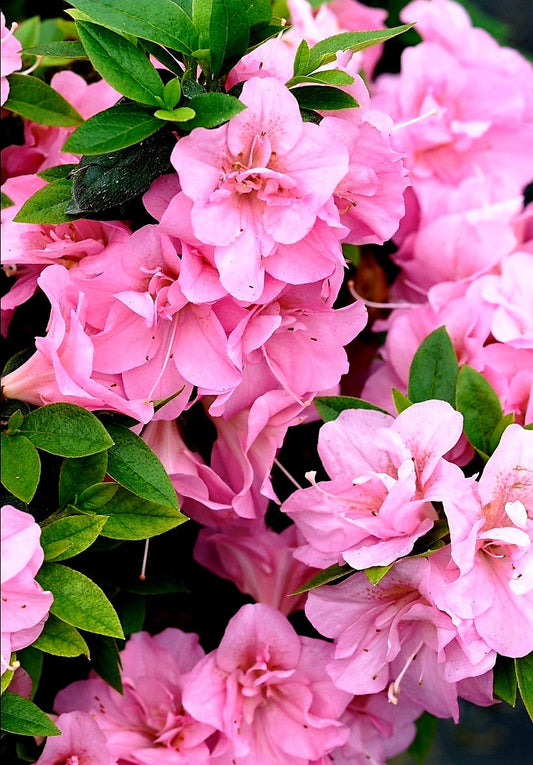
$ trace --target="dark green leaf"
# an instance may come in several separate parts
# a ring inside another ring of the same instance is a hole
[[[158,504],[140,497],[124,489],[119,489],[112,499],[105,504],[101,509],[95,508],[93,512],[104,514],[108,517],[107,522],[102,531],[102,535],[109,538],[126,540],[145,539],[165,532],[188,520],[177,508],[164,504]]]
[[[217,78],[225,63],[234,64],[245,52],[248,45],[250,29],[245,6],[241,0],[192,0],[192,17],[193,23],[198,33],[198,48],[209,51],[211,73]]]
[[[357,101],[349,94],[337,88],[326,85],[320,86],[310,85],[292,88],[290,92],[295,96],[301,108],[326,111],[335,110],[340,110],[359,106]]]
[[[1,208],[2,210],[14,205],[14,202],[3,192],[1,192]]]
[[[355,397],[343,396],[318,396],[313,401],[320,416],[325,422],[335,420],[342,411],[349,409],[363,409],[379,411],[385,414],[389,414],[371,403]]]
[[[190,130],[197,127],[212,128],[222,124],[228,121],[246,108],[246,105],[233,96],[223,93],[202,93],[192,98],[189,103],[190,108],[194,110],[196,115],[194,118],[183,125],[183,129]]]
[[[134,103],[122,103],[98,113],[73,132],[64,145],[62,151],[86,155],[110,154],[138,143],[157,131],[162,127],[161,121],[153,116],[153,108]]]
[[[508,426],[514,422],[514,414],[510,413],[502,417],[495,427],[490,437],[490,452],[491,454],[495,451],[498,446],[503,433]]]
[[[82,492],[79,497],[77,503],[77,507],[84,512],[98,511],[108,503],[112,499],[119,488],[118,484],[109,482],[103,482],[89,487]]]
[[[437,719],[432,715],[425,711],[416,722],[417,734],[415,739],[407,751],[418,765],[423,765],[431,749],[437,729]]]
[[[395,388],[392,388],[392,398],[398,414],[399,414],[410,406],[414,403],[406,396],[402,392]]]
[[[468,365],[464,365],[461,369],[458,378],[456,396],[456,408],[464,417],[464,431],[472,446],[485,458],[491,454],[491,437],[503,417],[501,405],[497,395],[488,382],[481,374]]]
[[[27,200],[14,218],[14,222],[54,225],[72,221],[73,217],[65,212],[71,197],[73,184],[72,180],[64,178],[52,181],[34,194]]]
[[[47,550],[50,544],[65,541],[70,543],[69,547],[62,553],[55,555],[54,560],[58,561],[73,557],[88,548],[98,537],[106,521],[105,517],[83,516],[73,516],[60,519],[44,526],[42,530],[41,543],[48,560],[52,559]]]
[[[392,563],[385,566],[375,566],[365,569],[365,573],[370,582],[374,585],[377,585],[390,570],[394,564]]]
[[[128,600],[124,605],[120,612],[120,617],[124,632],[127,640],[133,633],[139,632],[143,630],[146,613],[146,598],[142,596],[130,596]]]
[[[347,577],[357,572],[347,564],[341,566],[338,564],[333,564],[333,565],[314,576],[305,584],[295,591],[292,595],[296,595],[304,593],[317,588],[321,586]]]
[[[2,431],[1,440],[2,459],[1,464],[1,482],[6,489],[19,499],[26,503],[30,502],[34,495],[40,479],[41,469],[40,459],[37,451],[31,442],[24,436],[20,434],[9,435]]]
[[[77,629],[69,624],[50,614],[46,622],[42,633],[33,645],[37,649],[42,652],[57,656],[72,657],[83,655],[90,657],[89,649],[86,642]]]
[[[131,100],[158,107],[163,107],[163,84],[160,76],[143,51],[121,35],[97,25],[84,22],[78,22],[77,27],[82,42],[96,71],[116,90]]]
[[[493,689],[495,696],[514,707],[516,703],[517,685],[517,681],[514,660],[510,658],[502,656],[498,656],[496,662],[493,673],[494,679]]]
[[[67,503],[72,502],[87,488],[104,480],[107,470],[107,451],[103,451],[86,457],[74,458],[69,458],[65,459],[61,467],[59,483],[59,507],[63,508]]]
[[[176,139],[165,130],[160,130],[139,143],[117,152],[90,157],[83,157],[77,168],[73,173],[73,185],[72,200],[68,208],[69,213],[100,219],[111,210],[143,194],[155,179],[166,173],[171,172],[170,155]],[[159,127],[164,123],[157,119]]]
[[[70,59],[87,59],[88,57],[83,45],[77,41],[57,41],[24,49],[23,53],[29,55],[39,55],[53,58]]]
[[[331,85],[339,87],[353,84],[354,78],[347,73],[342,71],[333,69],[334,70],[324,70],[315,74],[305,75],[297,75],[291,78],[285,85],[290,88],[295,85],[305,83],[311,83]]]
[[[1,729],[14,734],[37,737],[62,735],[60,731],[51,721],[48,716],[31,701],[8,691],[1,696]]]
[[[115,638],[113,638],[93,635],[88,637],[91,655],[91,668],[109,685],[121,694],[123,693],[122,680],[120,671],[121,665],[120,656]]]
[[[37,690],[42,673],[43,663],[43,657],[42,652],[34,648],[33,645],[17,652],[17,659],[26,672],[28,673],[32,681],[32,686],[30,698],[32,700]]]
[[[130,34],[159,44],[189,55],[198,47],[197,34],[191,19],[180,5],[169,0],[135,0],[78,0],[70,0],[70,4],[81,11],[94,22],[122,34]]]
[[[79,572],[57,563],[45,563],[38,572],[36,579],[45,590],[50,590],[55,598],[49,611],[60,619],[75,627],[88,631],[113,637],[123,638],[123,632],[115,610],[101,589],[91,580]]]
[[[308,67],[310,55],[310,50],[305,38],[300,43],[295,55],[293,70],[294,77],[297,77],[298,75],[307,74],[309,70]]]
[[[52,181],[67,178],[72,171],[76,169],[78,164],[67,164],[57,165],[36,173],[37,176],[47,181]]]
[[[443,400],[454,406],[457,380],[458,376],[458,363],[451,340],[444,326],[434,331],[426,337],[418,349],[414,357],[410,368],[408,390],[408,398],[413,402],[420,402],[433,399]]]
[[[20,409],[16,409],[9,417],[7,429],[7,434],[12,435],[17,434],[24,420],[24,416]]]
[[[245,6],[247,18],[250,28],[260,28],[268,26],[272,19],[272,10],[270,0],[243,0],[243,5]]]
[[[83,123],[83,118],[60,94],[44,82],[34,77],[13,73],[8,78],[10,87],[8,100],[4,103],[3,108],[11,110],[25,118],[37,123],[51,126],[64,127],[79,125]]]
[[[106,422],[107,429],[114,442],[108,453],[108,474],[125,488],[134,494],[150,502],[154,502],[178,509],[178,504],[175,490],[165,469],[159,459],[141,438],[123,426],[110,422]]]
[[[515,664],[516,676],[521,696],[529,716],[533,721],[533,651],[529,655],[515,659]]]
[[[78,457],[87,456],[108,449],[113,443],[106,430],[98,419],[90,412],[74,404],[61,403],[47,404],[27,414],[20,431],[38,448],[56,455],[67,457]]]
[[[413,23],[384,30],[353,32],[347,32],[338,34],[320,41],[316,45],[311,48],[309,66],[308,72],[312,72],[321,66],[334,60],[339,51],[351,50],[355,52],[360,51],[389,39],[403,33],[413,27]]]

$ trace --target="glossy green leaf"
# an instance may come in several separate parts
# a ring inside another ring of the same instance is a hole
[[[84,512],[91,512],[100,510],[103,507],[112,499],[119,488],[118,484],[110,482],[102,482],[89,487],[81,493],[76,504],[77,507]]]
[[[515,658],[515,664],[516,676],[520,693],[526,709],[533,722],[533,651],[530,654],[521,658]]]
[[[418,349],[414,357],[410,368],[408,390],[408,399],[413,402],[420,402],[433,399],[443,400],[454,406],[455,402],[456,388],[459,370],[456,355],[450,338],[444,325],[426,337]]]
[[[456,396],[456,408],[464,417],[464,431],[472,446],[485,458],[491,455],[491,443],[492,435],[503,417],[503,413],[498,396],[485,378],[478,372],[468,365],[464,365],[461,369],[458,378]]]
[[[72,180],[64,178],[52,181],[32,195],[24,204],[14,218],[14,222],[54,225],[72,221],[74,217],[65,212],[72,196]]]
[[[19,432],[19,430],[24,420],[24,415],[19,408],[10,415],[8,422],[7,431],[6,431],[8,435],[13,435]]]
[[[350,575],[356,573],[356,570],[347,564],[344,565],[334,564],[314,576],[307,582],[293,593],[290,594],[295,595],[301,594],[317,588],[323,585],[345,578]]]
[[[6,690],[1,699],[1,729],[10,733],[21,735],[37,737],[62,735],[60,731],[51,721],[48,716],[31,701]]]
[[[195,116],[195,111],[187,107],[179,107],[172,110],[161,109],[154,111],[154,116],[159,119],[181,123],[191,121]]]
[[[120,612],[120,619],[127,639],[133,634],[143,630],[146,614],[146,598],[142,596],[130,596]]]
[[[249,26],[254,29],[268,26],[272,19],[272,9],[270,0],[243,0],[243,4],[245,8]]]
[[[495,451],[499,444],[501,438],[505,430],[508,426],[514,422],[514,416],[513,412],[503,416],[496,425],[490,437],[490,442],[489,446],[491,455]]]
[[[45,561],[52,561],[61,556],[68,550],[72,547],[72,543],[67,540],[57,540],[59,541],[50,542],[45,552]],[[68,555],[63,557],[69,557]]]
[[[165,84],[163,96],[165,107],[171,110],[175,108],[180,101],[182,90],[180,81],[178,78],[174,78]]]
[[[90,647],[91,657],[91,668],[109,685],[122,695],[123,692],[122,680],[120,671],[121,665],[120,656],[115,638],[96,635],[92,635],[88,637]]]
[[[75,657],[81,655],[90,656],[89,648],[85,640],[76,628],[59,619],[51,613],[46,621],[43,631],[40,636],[32,645],[41,652],[57,656],[68,657]]]
[[[153,109],[144,105],[133,103],[126,103],[116,105],[96,114],[71,134],[61,151],[87,155],[97,155],[115,152],[138,143],[157,131],[162,127],[162,122],[153,116]]]
[[[189,103],[189,107],[195,111],[195,117],[191,120],[184,124],[183,129],[188,130],[198,127],[211,128],[216,127],[228,121],[246,108],[246,105],[233,96],[223,93],[202,93],[192,98]]]
[[[355,397],[345,396],[318,396],[313,401],[320,416],[325,422],[335,420],[342,411],[349,409],[363,409],[379,411],[385,414],[389,414],[371,403]]]
[[[210,54],[211,73],[217,78],[226,62],[236,63],[244,54],[248,45],[250,30],[245,6],[242,0],[192,0],[192,20],[198,34],[198,48],[208,50]]]
[[[44,56],[52,58],[56,58],[76,60],[82,60],[88,58],[87,54],[83,45],[77,41],[57,41],[38,45],[24,49],[23,54]]]
[[[17,659],[23,668],[30,676],[32,683],[30,698],[32,700],[37,690],[42,675],[43,663],[43,654],[32,645],[17,652]]]
[[[335,87],[327,85],[308,85],[292,88],[290,92],[295,96],[301,108],[313,110],[325,111],[340,110],[350,108],[358,107],[357,101],[349,94]]]
[[[85,456],[108,449],[113,443],[111,438],[99,420],[90,412],[74,404],[60,403],[52,403],[34,410],[27,415],[21,428],[21,432],[38,448],[56,455],[67,457],[80,457]]]
[[[10,684],[14,676],[14,670],[6,669],[1,676],[1,692],[2,694],[6,691]]]
[[[36,173],[37,176],[47,181],[52,181],[67,178],[71,172],[77,168],[78,164],[66,163],[68,164],[56,165],[45,169]]]
[[[69,502],[74,502],[77,498],[84,490],[93,485],[102,482],[107,472],[107,451],[102,451],[86,457],[74,458],[69,458],[65,459],[61,467],[59,483],[59,507],[62,508]]]
[[[370,582],[374,585],[378,584],[390,570],[394,564],[393,563],[383,566],[375,566],[365,569],[365,573]]]
[[[399,414],[406,409],[411,406],[413,402],[406,396],[402,392],[395,388],[392,388],[392,397],[397,413]]]
[[[295,79],[299,75],[307,74],[309,70],[310,49],[308,44],[304,38],[300,43],[297,49],[294,60],[293,69],[293,74]]]
[[[494,679],[493,684],[494,695],[514,707],[516,703],[517,687],[517,681],[514,660],[510,658],[502,656],[498,656],[496,662],[493,672]]]
[[[70,558],[80,553],[92,545],[102,531],[106,521],[105,517],[96,516],[72,516],[63,518],[43,526],[41,537],[41,545],[44,549],[47,560],[51,560],[48,550],[50,545],[62,541],[70,542],[69,546],[64,552],[55,555],[53,560],[57,561]]]
[[[105,514],[108,518],[106,524],[101,532],[103,536],[115,539],[129,540],[144,539],[164,533],[188,520],[177,508],[164,504],[157,504],[140,497],[124,489],[119,489],[112,499],[100,508],[95,508],[93,512]]]
[[[12,111],[31,121],[41,124],[58,127],[68,127],[83,124],[83,117],[56,91],[43,81],[30,76],[14,73],[8,77],[10,87],[8,100],[4,103],[3,107]]]
[[[77,26],[80,38],[95,69],[113,88],[131,100],[146,104],[160,107],[164,105],[163,96],[163,84],[160,76],[143,51],[121,35],[103,27],[94,24],[78,22]]]
[[[113,607],[102,590],[89,578],[77,571],[58,563],[45,563],[41,568],[36,576],[37,580],[45,590],[50,590],[55,598],[49,611],[62,620],[75,627],[91,632],[119,638],[123,638],[123,632],[117,615]]]
[[[1,436],[1,448],[2,452],[1,467],[1,482],[6,489],[23,502],[29,503],[35,494],[40,479],[41,469],[41,462],[37,451],[32,443],[22,434],[9,435],[2,431]]]
[[[354,78],[347,73],[339,70],[325,70],[316,74],[306,75],[299,75],[295,76],[286,84],[289,88],[295,85],[305,83],[331,85],[339,87],[353,84]]]
[[[339,51],[351,50],[355,52],[363,50],[367,48],[385,41],[405,32],[414,26],[410,24],[383,30],[352,32],[347,32],[338,34],[320,41],[311,48],[308,72],[312,72],[321,66],[334,60]]]
[[[169,0],[135,0],[78,0],[70,0],[70,4],[81,11],[94,22],[122,34],[130,34],[159,44],[189,55],[198,48],[198,36],[191,19],[180,5]]]
[[[141,438],[128,429],[110,421],[106,421],[106,427],[114,443],[108,453],[108,474],[125,488],[134,494],[150,502],[154,502],[178,509],[178,505],[176,493],[168,475],[160,460]]]
[[[417,734],[415,739],[407,751],[418,765],[423,765],[431,749],[437,730],[437,718],[425,711],[416,722]]]

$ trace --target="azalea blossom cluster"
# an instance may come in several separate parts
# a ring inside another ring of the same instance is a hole
[[[533,420],[533,206],[523,207],[523,191],[533,176],[533,67],[521,56],[472,26],[464,8],[451,0],[414,0],[401,12],[404,23],[416,22],[422,42],[403,51],[400,74],[373,75],[381,47],[339,52],[329,67],[349,77],[339,88],[358,102],[354,108],[303,110],[288,84],[301,45],[353,30],[383,30],[386,13],[352,0],[334,0],[315,9],[305,0],[288,0],[291,28],[247,53],[229,72],[224,86],[246,107],[224,124],[175,135],[169,167],[144,194],[138,220],[77,219],[63,223],[22,223],[14,220],[29,198],[47,185],[49,171],[80,159],[61,150],[73,129],[24,122],[24,144],[2,150],[2,191],[11,203],[2,210],[3,266],[11,287],[2,302],[2,331],[5,336],[17,311],[40,292],[51,304],[48,325],[29,359],[3,376],[3,396],[35,406],[63,402],[136,419],[135,430],[163,463],[186,515],[199,525],[193,559],[252,600],[230,616],[219,646],[205,654],[197,634],[170,626],[157,634],[134,632],[121,650],[122,695],[94,672],[59,691],[52,716],[62,735],[48,738],[37,763],[78,762],[82,765],[361,765],[370,761],[379,765],[407,748],[416,735],[415,721],[425,712],[458,722],[460,698],[484,707],[495,703],[493,670],[498,656],[520,659],[533,651],[533,432],[526,427]],[[391,289],[391,314],[371,327],[388,334],[360,392],[343,383],[342,392],[372,403],[342,411],[319,429],[318,453],[327,481],[308,469],[307,485],[280,502],[271,475],[289,428],[317,419],[313,398],[336,395],[350,366],[346,346],[367,327],[365,300],[345,289],[347,247],[378,247],[392,239],[399,274]],[[448,402],[431,398],[396,409],[392,388],[407,396],[411,363],[425,337],[445,326],[460,365],[473,367],[490,383],[510,419],[484,465],[465,436],[463,415]],[[34,518],[8,505],[1,550],[9,615],[2,637],[2,671],[14,669],[11,654],[36,642],[53,600],[33,579],[44,559]],[[121,95],[104,80],[89,82],[67,70],[54,73],[50,85],[86,119],[117,103]],[[201,454],[192,447],[184,424],[193,407],[208,423],[214,438]],[[2,19],[7,74],[21,68],[18,50]],[[298,634],[291,615],[303,609],[315,637]],[[306,586],[326,568],[333,573],[326,586]],[[21,594],[32,607],[19,616]]]

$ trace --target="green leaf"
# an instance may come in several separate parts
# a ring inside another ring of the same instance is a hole
[[[48,716],[31,701],[6,690],[1,699],[1,729],[10,733],[21,735],[37,737],[61,735],[61,731],[52,723]]]
[[[1,208],[2,210],[14,205],[14,203],[2,190],[1,195]]]
[[[89,23],[78,22],[77,26],[80,38],[95,69],[113,88],[131,100],[146,104],[160,107],[164,105],[163,94],[163,84],[160,76],[143,51],[121,35],[97,25]]]
[[[153,116],[163,120],[179,122],[187,122],[195,117],[195,111],[187,107],[179,107],[172,110],[166,110],[160,109],[155,111]]]
[[[102,451],[86,457],[74,458],[69,458],[65,459],[61,467],[59,483],[59,507],[62,508],[68,503],[73,501],[89,487],[95,484],[102,482],[107,472],[107,451]]]
[[[529,655],[515,659],[515,664],[516,676],[521,696],[527,711],[533,722],[533,651]]]
[[[295,96],[301,108],[316,110],[340,110],[359,106],[356,100],[349,94],[335,87],[325,85],[321,86],[307,85],[300,87],[292,88],[290,92]]]
[[[17,658],[23,668],[29,675],[32,681],[32,686],[30,698],[32,700],[37,690],[42,673],[43,665],[43,656],[41,652],[32,646],[31,646],[17,652]]]
[[[19,114],[23,117],[39,124],[60,127],[68,127],[83,124],[83,118],[60,94],[44,82],[34,77],[13,73],[8,78],[10,87],[8,100],[4,103],[3,107]]]
[[[166,109],[174,109],[180,101],[181,95],[181,84],[179,78],[174,78],[165,84],[163,96]]]
[[[189,107],[195,111],[195,117],[184,125],[184,130],[191,130],[197,127],[211,128],[216,127],[226,122],[238,114],[246,108],[246,105],[233,96],[223,93],[216,93],[203,93],[193,97],[189,103]]]
[[[472,446],[486,459],[491,453],[491,439],[503,416],[501,405],[498,396],[485,378],[478,372],[468,365],[464,365],[459,372],[456,395],[456,408],[464,417],[464,431]]]
[[[493,674],[494,678],[493,689],[494,695],[514,707],[516,703],[517,685],[517,680],[514,661],[513,659],[498,655]]]
[[[129,638],[132,634],[143,630],[146,613],[146,598],[142,596],[135,596],[129,598],[120,612],[120,617],[126,638]]]
[[[106,521],[105,517],[83,516],[73,516],[63,518],[48,524],[42,528],[41,543],[48,561],[52,558],[48,553],[49,545],[62,541],[70,542],[69,546],[65,551],[54,556],[54,561],[62,560],[73,557],[86,549],[96,540],[103,528]]]
[[[415,739],[407,751],[418,765],[423,765],[431,749],[437,730],[437,719],[432,715],[425,711],[416,722],[417,734]]]
[[[229,68],[243,56],[247,48],[250,34],[250,28],[245,6],[242,0],[192,0],[192,17],[193,23],[198,33],[198,48],[210,50],[211,71],[214,77],[218,77],[223,68]],[[224,67],[225,63],[230,66]]]
[[[30,47],[23,50],[23,54],[32,55],[37,55],[56,58],[76,60],[87,59],[88,57],[84,47],[79,41],[58,41]]]
[[[135,495],[151,502],[159,503],[178,510],[178,505],[176,493],[168,475],[160,460],[141,438],[123,426],[106,420],[106,427],[115,444],[108,451],[108,474],[116,481]]]
[[[248,21],[250,28],[260,28],[268,26],[272,19],[272,10],[270,0],[243,0],[243,4],[245,7]]]
[[[114,637],[123,638],[123,632],[116,612],[104,593],[93,581],[79,572],[57,563],[45,563],[41,568],[36,576],[37,580],[45,590],[50,590],[55,598],[49,611],[62,620],[73,626],[87,631]]]
[[[311,48],[308,72],[312,72],[321,66],[335,60],[337,52],[342,51],[351,50],[355,52],[360,51],[389,39],[405,32],[415,25],[409,24],[383,30],[354,32],[347,32],[338,34],[320,41],[316,45]]]
[[[65,540],[59,540],[54,542],[50,542],[45,552],[45,560],[50,561],[54,560],[65,553],[72,545],[71,541]],[[63,557],[70,557],[67,555]]]
[[[112,218],[123,217],[120,206],[144,193],[155,179],[166,173],[173,171],[170,161],[170,155],[175,143],[175,137],[164,129],[151,135],[141,142],[116,152],[92,156],[84,156],[73,174],[72,200],[67,209],[69,213],[91,217],[101,220],[103,216],[109,216],[109,210],[113,211]],[[158,126],[162,127],[163,123],[157,119]]]
[[[1,692],[2,694],[6,691],[10,684],[14,676],[14,670],[9,669],[4,671],[4,672],[1,676]]]
[[[96,155],[114,152],[138,143],[157,131],[162,127],[162,122],[153,116],[153,109],[144,105],[133,103],[121,103],[96,114],[71,134],[61,151],[87,155]]]
[[[32,645],[41,652],[57,656],[68,657],[75,657],[80,655],[84,655],[90,658],[90,652],[87,643],[76,628],[59,619],[51,613],[45,624],[43,631],[39,637]]]
[[[342,411],[349,409],[363,409],[379,411],[385,414],[389,414],[371,403],[355,397],[343,396],[318,396],[313,401],[320,416],[325,422],[335,420]]]
[[[76,169],[78,164],[67,164],[57,165],[36,173],[37,176],[47,181],[50,181],[67,178],[72,171]]]
[[[109,685],[122,695],[123,691],[122,680],[120,671],[121,665],[120,656],[115,638],[96,636],[88,637],[89,641],[91,656],[91,668]]]
[[[293,70],[294,79],[299,75],[307,74],[309,70],[308,67],[310,56],[310,51],[309,46],[304,38],[299,45],[295,55]]]
[[[144,539],[161,534],[175,527],[189,519],[177,509],[169,506],[148,501],[124,489],[119,489],[113,498],[100,509],[96,507],[93,512],[104,514],[108,517],[107,522],[102,531],[102,536],[114,539],[129,540]]]
[[[450,338],[444,325],[426,337],[418,349],[414,357],[410,368],[408,390],[408,398],[413,402],[420,402],[433,399],[443,400],[454,406],[457,381],[459,370],[456,355]]]
[[[306,75],[297,75],[291,78],[285,85],[290,88],[295,85],[303,83],[309,83],[333,85],[338,87],[353,84],[355,78],[343,71],[334,69],[321,71],[316,74]]]
[[[508,426],[514,422],[514,416],[513,412],[503,416],[497,424],[494,429],[490,437],[490,452],[491,454],[495,451],[498,446],[503,433]]]
[[[7,431],[7,435],[13,435],[19,432],[19,430],[24,420],[24,416],[19,408],[10,415],[8,422]]]
[[[393,387],[391,392],[393,401],[397,412],[399,414],[410,406],[411,406],[413,402],[399,390]]]
[[[375,566],[365,569],[365,573],[370,582],[374,585],[377,585],[390,570],[395,563],[392,563],[384,566]]]
[[[24,436],[20,434],[9,435],[1,432],[1,441],[2,458],[1,463],[1,482],[6,489],[19,499],[26,503],[30,502],[34,495],[40,480],[41,468],[40,458],[33,444]]]
[[[70,0],[70,4],[84,13],[91,21],[122,34],[130,34],[159,44],[189,55],[198,48],[198,38],[191,19],[180,5],[170,0],[134,0]]]
[[[357,571],[347,564],[344,565],[334,564],[333,565],[312,577],[308,582],[295,591],[292,595],[302,594],[309,591],[317,588],[321,586],[346,577],[357,572]]]
[[[65,212],[71,197],[73,184],[72,180],[64,178],[52,181],[34,194],[27,200],[14,218],[14,222],[54,225],[72,221],[73,217]]]
[[[90,412],[74,404],[60,403],[52,403],[31,411],[25,418],[21,430],[36,447],[50,453],[65,457],[84,457],[109,448],[113,443],[111,438],[99,420]]]
[[[109,482],[103,482],[89,487],[82,492],[79,497],[77,502],[77,506],[81,511],[86,512],[98,511],[108,503],[112,499],[119,488],[118,484]]]

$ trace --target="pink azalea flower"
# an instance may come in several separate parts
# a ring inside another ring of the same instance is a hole
[[[517,423],[523,425],[533,422],[533,349],[518,349],[512,346],[501,343],[491,343],[483,347],[471,363],[476,370],[480,371],[496,392],[499,397],[504,414],[512,413]]]
[[[185,684],[183,695],[184,708],[194,717],[224,733],[231,742],[234,761],[240,765],[270,765],[280,761],[286,765],[308,765],[344,743],[348,736],[348,729],[338,721],[349,700],[349,695],[336,689],[325,674],[324,666],[331,654],[331,646],[323,641],[298,636],[286,618],[269,605],[244,605],[230,621],[218,649],[210,653],[194,667]]]
[[[4,15],[2,12],[0,18],[1,58],[0,66],[1,78],[0,105],[3,105],[7,99],[9,94],[9,83],[6,76],[20,69],[22,65],[20,53],[22,49],[20,42],[13,36],[17,25],[14,23],[10,29],[7,28]]]
[[[241,530],[237,533],[231,533],[231,526],[223,529],[205,528],[200,531],[194,550],[194,557],[196,561],[220,577],[233,581],[241,592],[251,595],[255,601],[271,605],[285,615],[303,608],[306,596],[289,597],[318,571],[299,562],[292,555],[293,551],[301,541],[296,527],[292,525],[279,534],[267,528],[257,529],[255,522],[248,532]]]
[[[179,175],[183,194],[193,202],[189,217],[195,235],[201,242],[215,246],[215,261],[223,286],[237,298],[248,302],[257,301],[263,291],[265,270],[269,271],[268,260],[279,244],[288,245],[302,241],[312,231],[321,210],[348,169],[346,149],[332,144],[328,131],[320,126],[302,122],[296,98],[275,78],[253,78],[245,83],[241,98],[247,109],[219,128],[208,130],[197,128],[178,142],[170,158]],[[182,236],[182,225],[179,220],[164,218],[165,230],[174,235]],[[307,281],[312,282],[330,275],[309,270]],[[331,254],[330,274],[334,271],[339,255],[337,247]]]
[[[363,572],[354,574],[339,585],[322,587],[309,593],[306,608],[307,616],[320,633],[335,640],[335,660],[327,665],[328,672],[338,687],[356,694],[373,694],[387,688],[390,701],[394,704],[405,695],[411,702],[439,717],[453,717],[457,722],[459,715],[457,695],[475,695],[477,704],[486,705],[492,703],[492,685],[487,696],[486,687],[463,689],[461,681],[485,676],[494,664],[496,656],[470,625],[462,625],[461,634],[448,614],[436,607],[430,584],[430,560],[411,558],[396,563],[379,584],[373,586]]]
[[[294,521],[308,542],[294,554],[308,564],[323,568],[334,563],[347,563],[358,569],[388,564],[410,552],[416,540],[431,529],[438,517],[431,501],[442,501],[461,470],[441,458],[456,444],[462,432],[462,416],[444,402],[435,400],[414,404],[395,418],[373,410],[344,410],[337,419],[322,426],[319,436],[318,451],[323,464],[332,480],[296,491],[281,507]]]
[[[51,736],[46,739],[44,750],[35,765],[94,765],[116,765],[117,761],[110,753],[106,743],[105,736],[91,715],[80,711],[73,711],[58,716],[55,723],[61,731],[62,736]]]
[[[504,259],[500,265],[501,274],[489,275],[483,278],[481,291],[483,299],[492,305],[496,306],[492,319],[491,330],[493,337],[497,340],[517,348],[533,348],[533,291],[530,286],[533,279],[533,253],[525,252],[516,252]]]
[[[513,423],[504,432],[498,446],[486,465],[479,482],[470,482],[456,492],[451,491],[444,503],[452,540],[451,555],[461,574],[444,590],[442,603],[452,616],[472,620],[478,633],[492,649],[505,656],[518,657],[526,655],[533,650],[533,433]]]
[[[32,644],[41,634],[53,600],[52,593],[46,591],[35,581],[35,577],[44,560],[44,554],[39,542],[41,530],[30,514],[21,511],[10,505],[4,505],[1,510],[1,674],[10,668],[10,658],[12,653]]]
[[[132,635],[121,655],[124,695],[120,694],[95,675],[86,680],[77,681],[59,692],[53,708],[59,712],[88,712],[103,734],[106,747],[114,758],[124,765],[209,765],[210,751],[206,741],[214,731],[214,727],[194,719],[182,706],[182,692],[188,674],[205,654],[199,645],[197,636],[170,627],[156,636],[143,632]]]

